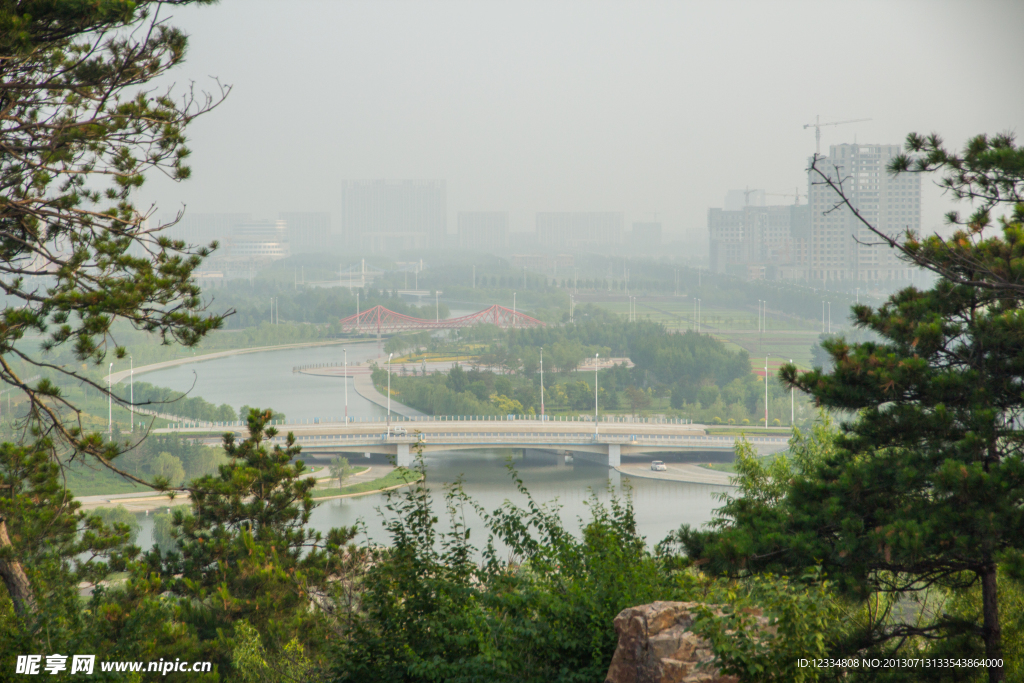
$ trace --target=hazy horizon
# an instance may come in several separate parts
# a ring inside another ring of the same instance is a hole
[[[1013,34],[1024,22],[1024,4],[1011,2],[867,2],[581,3],[364,2],[223,0],[216,6],[164,9],[191,37],[188,61],[172,74],[177,83],[212,89],[211,75],[235,87],[225,104],[189,127],[193,177],[181,185],[153,176],[139,196],[141,206],[154,202],[165,216],[184,205],[192,212],[244,212],[272,218],[282,211],[329,211],[338,232],[338,190],[345,179],[446,179],[448,230],[453,232],[458,211],[508,210],[514,232],[530,231],[537,211],[623,211],[627,223],[658,218],[668,239],[686,235],[706,241],[706,209],[722,205],[727,191],[747,187],[778,193],[806,192],[806,164],[816,141],[809,122],[871,118],[869,122],[822,128],[822,150],[843,142],[902,144],[907,132],[938,132],[955,148],[975,134],[1017,131],[1024,112],[1024,93],[1012,83],[1024,49]],[[928,231],[939,225],[950,203],[927,181],[921,225]],[[769,197],[769,203],[792,204],[792,197]]]

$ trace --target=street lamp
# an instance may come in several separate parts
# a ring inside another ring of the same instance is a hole
[[[348,385],[347,360],[347,348],[343,349],[344,355],[344,372],[345,394],[345,425],[347,426],[349,422],[348,417],[348,393],[347,389]]]
[[[129,355],[130,361],[130,401],[131,421],[130,432],[134,433],[133,432],[134,426],[134,408],[133,385],[133,360],[131,355]]]
[[[108,435],[112,435],[112,403],[111,382],[112,368],[113,364],[111,361],[108,371]]]
[[[768,372],[768,356],[766,356],[765,365],[765,428],[768,429],[768,381],[769,377]]]
[[[390,439],[390,426],[391,404],[391,393],[390,389],[391,379],[391,361],[394,353],[390,353],[388,360],[388,390],[387,413],[387,434]]]
[[[595,440],[598,435],[598,358],[599,354],[595,354]]]
[[[543,371],[543,346],[540,349],[540,378],[541,400],[541,416],[543,421],[545,415],[544,400],[544,394]]]

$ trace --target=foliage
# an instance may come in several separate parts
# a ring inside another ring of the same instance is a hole
[[[590,518],[577,538],[563,528],[556,509],[536,505],[513,472],[514,482],[528,501],[525,509],[509,503],[487,514],[466,497],[459,484],[446,488],[447,531],[438,531],[429,488],[423,481],[387,499],[385,523],[393,539],[389,548],[375,551],[363,582],[365,590],[358,612],[349,613],[349,638],[340,644],[334,666],[335,681],[594,681],[605,675],[616,641],[612,621],[621,608],[672,596],[672,585],[637,534],[631,503],[614,497],[608,508],[592,500]],[[470,511],[480,515],[489,531],[488,541],[480,552],[470,542],[465,516]]]
[[[339,455],[331,463],[329,467],[332,477],[336,480],[338,489],[344,487],[344,483],[353,470],[349,463],[348,459]]]
[[[50,457],[51,445],[46,443],[18,446],[6,443],[0,446],[0,532],[9,543],[0,549],[0,561],[8,590],[0,595],[0,661],[13,662],[16,655],[37,652],[65,652],[75,644],[96,646],[116,617],[82,611],[78,592],[79,582],[97,583],[112,570],[123,569],[139,550],[128,544],[133,530],[118,511],[108,510],[86,515],[62,485],[59,468]],[[138,642],[138,637],[121,640],[121,651],[131,652]]]
[[[831,640],[840,632],[837,620],[844,612],[830,591],[829,582],[817,571],[809,571],[798,581],[768,574],[753,577],[739,587],[733,586],[726,590],[724,597],[728,603],[725,617],[718,617],[705,606],[693,630],[709,640],[716,655],[716,663],[722,673],[736,675],[745,683],[791,682],[798,683],[819,680],[821,673],[816,666],[801,666],[801,660],[831,657]],[[756,617],[763,614],[768,618],[767,628],[759,627]]]
[[[91,511],[89,515],[99,518],[105,526],[122,534],[127,533],[126,542],[130,545],[134,545],[141,527],[134,513],[130,512],[121,504],[114,507],[99,507]]]
[[[877,309],[859,305],[853,309],[858,327],[875,332],[882,340],[851,344],[841,338],[823,343],[836,365],[830,373],[819,370],[800,376],[792,365],[782,368],[783,380],[810,393],[821,405],[859,413],[838,441],[838,452],[818,467],[814,477],[796,480],[788,498],[790,542],[785,552],[792,563],[818,557],[846,591],[864,598],[874,592],[904,596],[938,589],[957,591],[980,585],[982,597],[981,623],[942,611],[923,621],[894,618],[892,622],[871,624],[862,647],[904,643],[909,638],[928,638],[984,654],[989,660],[1002,658],[998,581],[1000,563],[1019,573],[1024,542],[1017,530],[1024,526],[1024,460],[1021,456],[1020,416],[1024,407],[1024,321],[1020,261],[1024,216],[1021,189],[1024,185],[1024,150],[1014,146],[1012,135],[973,138],[959,155],[944,150],[940,137],[910,135],[906,146],[911,155],[894,160],[891,171],[943,171],[942,185],[958,198],[976,201],[977,210],[965,223],[954,213],[949,220],[964,226],[950,240],[907,234],[902,242],[886,238],[904,257],[942,276],[931,290],[903,289]],[[991,211],[1011,205],[1009,215],[1000,218],[1001,236],[986,235]],[[1003,680],[1003,667],[990,666],[989,680]],[[820,173],[827,184],[842,190],[841,182]]]
[[[191,93],[157,92],[145,86],[182,62],[186,54],[187,36],[156,17],[154,1],[89,3],[33,0],[0,6],[0,48],[4,76],[0,91],[5,124],[0,149],[0,222],[3,228],[0,282],[7,297],[19,303],[4,308],[0,350],[0,380],[19,387],[30,398],[33,418],[46,424],[58,438],[107,461],[113,456],[96,438],[85,437],[80,424],[69,428],[53,406],[68,406],[53,383],[45,379],[31,388],[6,359],[13,358],[91,383],[75,364],[58,366],[16,344],[26,333],[43,334],[42,352],[71,347],[78,363],[102,364],[111,346],[119,359],[126,354],[110,333],[117,319],[157,335],[166,343],[196,344],[205,334],[221,325],[222,316],[205,314],[199,288],[190,277],[211,247],[194,247],[159,236],[132,202],[131,193],[143,184],[146,171],[157,170],[178,181],[189,177],[184,131],[187,124],[220,101]],[[201,4],[206,0],[177,0],[174,4]]]
[[[193,420],[216,422],[234,422],[238,417],[232,407],[226,404],[216,406],[197,396],[190,397],[169,389],[152,385],[144,382],[135,382],[133,389],[135,405],[164,414],[174,415]],[[130,394],[129,388],[121,386],[118,392],[122,399],[127,401]]]
[[[304,649],[298,639],[294,638],[286,644],[281,652],[270,658],[262,644],[259,632],[246,621],[240,621],[234,625],[235,646],[232,655],[232,663],[236,679],[244,683],[303,683],[311,679],[314,667],[313,662],[306,657]]]
[[[315,484],[301,460],[294,460],[300,450],[290,432],[285,446],[267,446],[278,430],[267,426],[272,412],[253,410],[248,417],[249,437],[237,445],[231,432],[223,438],[229,461],[216,476],[208,475],[191,482],[191,514],[179,508],[173,511],[173,532],[178,546],[165,556],[159,549],[147,553],[145,566],[136,571],[137,582],[150,571],[161,575],[162,589],[190,605],[186,620],[208,651],[207,655],[225,669],[230,665],[232,642],[220,636],[239,620],[246,620],[260,633],[264,647],[277,654],[296,637],[311,657],[319,650],[325,635],[321,609],[330,593],[329,576],[342,574],[355,549],[345,548],[356,529],[332,529],[325,538],[307,526],[315,504],[310,493]]]

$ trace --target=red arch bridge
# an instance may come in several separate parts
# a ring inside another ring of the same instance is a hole
[[[529,328],[546,326],[543,322],[531,317],[499,305],[494,305],[484,310],[465,316],[440,320],[421,319],[394,312],[380,305],[340,320],[342,331],[385,334],[407,331],[454,329],[469,327],[479,324],[492,324],[502,327]]]

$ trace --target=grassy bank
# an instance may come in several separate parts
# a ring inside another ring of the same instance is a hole
[[[413,471],[402,469],[395,469],[385,476],[371,481],[339,488],[319,489],[314,490],[314,499],[321,499],[347,495],[370,493],[392,487],[405,485],[419,480],[422,475]]]

